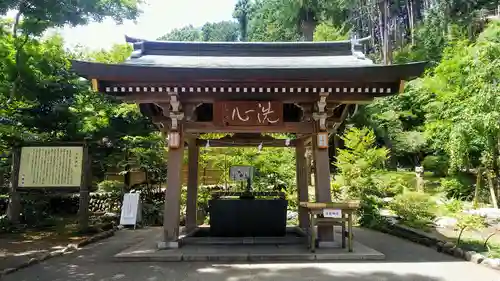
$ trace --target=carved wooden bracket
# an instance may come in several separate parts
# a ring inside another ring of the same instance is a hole
[[[328,92],[319,93],[320,99],[317,103],[317,111],[313,113],[313,118],[315,121],[319,121],[319,126],[320,130],[325,130],[327,129],[326,120],[328,116],[327,112],[325,111],[326,105],[327,105],[326,100],[329,94]]]
[[[195,104],[190,103],[188,104],[183,105],[183,110],[185,114],[186,121],[195,121],[196,119],[196,108],[201,105],[201,103]]]
[[[312,119],[313,105],[308,103],[296,103],[294,104],[302,110],[302,114],[301,121],[311,121]]]
[[[162,110],[163,116],[170,118],[171,122],[170,130],[175,131],[177,130],[179,125],[179,121],[183,120],[184,118],[184,112],[181,111],[181,104],[179,100],[178,99],[177,93],[171,93],[169,92],[170,101],[167,103],[156,103],[156,105],[160,107]],[[162,127],[165,127],[165,123],[164,125],[163,122],[159,122]]]
[[[180,102],[176,93],[169,93],[170,99],[170,104],[172,113],[173,112],[179,112],[181,108],[181,106]]]
[[[171,120],[171,127],[170,129],[175,132],[178,128],[179,122],[180,121],[184,118],[184,113],[180,111],[181,109],[181,105],[179,100],[178,99],[177,93],[169,93],[170,99],[170,104],[171,110],[169,116]]]
[[[345,104],[345,106],[343,110],[340,118],[340,122],[337,122],[333,124],[333,132],[336,132],[340,126],[345,120],[348,116],[349,114],[349,110],[351,105],[347,104]],[[357,105],[356,106],[357,108]]]

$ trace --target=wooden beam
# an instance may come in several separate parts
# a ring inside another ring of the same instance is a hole
[[[198,139],[196,142],[197,146],[206,146],[208,140],[208,142],[210,147],[256,147],[262,143],[264,147],[295,147],[296,140],[291,140],[288,146],[285,139],[278,139],[270,141],[271,140],[260,139],[256,139],[239,139],[225,140],[211,139],[207,140],[203,139]]]
[[[211,129],[221,132],[236,133],[253,133],[257,132],[274,133],[286,132],[304,134],[310,134],[316,131],[312,128],[308,128],[308,126],[313,126],[315,121],[288,122],[284,122],[282,126],[222,126],[209,122],[200,122],[184,121],[180,123],[190,129],[184,132],[191,134],[204,133],[211,133]],[[164,131],[169,129],[169,125],[171,122],[170,118],[165,116],[152,116],[152,121],[160,130]],[[345,119],[331,117],[327,119],[327,122],[334,123],[342,122]],[[194,130],[200,128],[200,132]],[[300,131],[294,131],[294,129],[298,129]]]
[[[189,133],[250,133],[254,132],[269,133],[296,133],[311,134],[315,132],[315,127],[313,126],[313,122],[284,122],[282,126],[220,126],[216,125],[211,122],[186,122],[183,124],[184,132]]]
[[[248,100],[265,101],[281,101],[285,103],[301,103],[316,102],[318,98],[318,94],[314,93],[262,93],[258,92],[252,93],[191,93],[185,92],[187,93],[179,93],[179,100],[183,103],[212,103],[216,101]],[[391,94],[352,93],[351,93],[331,93],[326,100],[330,103],[334,102],[350,104],[370,103],[375,97],[381,97],[391,95]],[[125,102],[144,103],[166,103],[170,102],[170,98],[168,94],[164,92],[148,92],[144,93],[133,93],[122,96],[116,96],[116,98]]]

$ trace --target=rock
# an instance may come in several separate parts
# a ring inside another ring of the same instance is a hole
[[[78,245],[76,244],[71,243],[73,244],[68,244],[66,248],[62,251],[67,252],[73,251],[78,249]]]
[[[108,218],[118,218],[119,216],[119,214],[115,213],[108,212],[104,214],[103,217]]]
[[[454,243],[450,242],[446,242],[445,244],[444,242],[443,248],[448,249],[453,248],[455,247]]]
[[[456,226],[456,225],[458,222],[459,221],[455,218],[449,217],[439,217],[434,220],[434,224],[438,227],[442,228],[451,227],[449,228]]]
[[[435,203],[438,205],[444,205],[446,202],[447,201],[441,198],[439,198],[435,200]]]
[[[18,270],[17,268],[6,268],[8,269],[4,269],[2,272],[2,275],[6,275],[14,272]]]
[[[380,209],[379,212],[380,215],[386,217],[397,217],[391,210],[385,209]]]
[[[393,201],[395,199],[392,197],[385,197],[381,200],[385,203],[389,203]]]
[[[479,209],[465,210],[462,212],[474,215],[482,216],[489,220],[500,219],[500,209],[492,208],[481,208]]]
[[[387,222],[391,224],[398,224],[399,222],[399,220],[393,217],[390,217],[386,218]]]
[[[443,252],[451,255],[454,255],[454,250],[455,246],[454,244],[450,242],[446,242],[443,246]]]
[[[489,258],[484,261],[484,263],[485,263],[491,267],[495,269],[500,269],[500,259],[496,258],[498,259],[493,258]]]
[[[473,251],[465,251],[463,257],[463,259],[467,261],[471,261],[473,255],[477,253]]]
[[[428,247],[432,246],[433,243],[432,242],[429,238],[424,238],[420,241],[421,243],[421,244],[426,246]]]
[[[50,253],[46,253],[42,255],[39,259],[40,261],[44,261],[50,258],[51,257]]]
[[[444,248],[444,245],[445,243],[441,241],[440,241],[436,243],[436,248],[438,252],[442,252]]]
[[[460,248],[456,247],[458,248],[454,248],[453,251],[453,255],[458,258],[462,259],[464,256],[464,251]]]
[[[479,264],[483,262],[485,258],[484,256],[478,253],[475,253],[471,255],[471,257],[470,261],[474,263]]]
[[[399,223],[398,216],[392,213],[392,211],[387,209],[380,209],[379,213],[380,213],[381,216],[385,218],[387,222],[391,224],[395,224]]]

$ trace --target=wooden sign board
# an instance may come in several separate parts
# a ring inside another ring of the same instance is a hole
[[[317,136],[317,147],[321,149],[329,148],[328,147],[328,133],[324,132],[319,132]]]
[[[223,102],[216,102],[214,105],[214,121],[220,125],[227,126],[281,126],[283,123],[283,105],[281,102],[273,101],[225,101]]]
[[[125,193],[123,201],[121,211],[120,221],[120,225],[133,225],[135,229],[135,227],[138,223],[142,221],[142,208],[140,200],[140,193]]]
[[[230,169],[230,179],[234,181],[247,181],[247,179],[253,179],[254,173],[254,167],[252,166],[231,166]]]
[[[29,146],[21,148],[18,175],[18,189],[43,188],[80,188],[82,183],[82,176],[84,172],[84,146]]]

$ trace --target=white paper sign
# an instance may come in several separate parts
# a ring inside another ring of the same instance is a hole
[[[231,180],[236,181],[246,181],[247,179],[251,179],[253,178],[254,168],[253,166],[231,166],[230,169],[230,176]]]
[[[135,225],[142,220],[142,211],[140,201],[140,193],[125,193],[124,196],[123,202],[121,210],[120,225]]]
[[[342,211],[338,209],[324,209],[323,211],[323,215],[324,217],[335,218],[341,218],[342,216]]]

